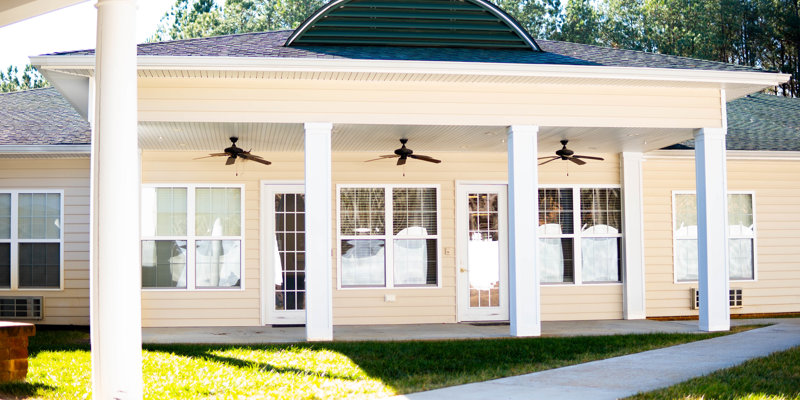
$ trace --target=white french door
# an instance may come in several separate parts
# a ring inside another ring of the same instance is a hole
[[[304,186],[300,184],[272,184],[264,183],[262,187],[262,241],[261,248],[262,282],[265,289],[261,291],[265,324],[305,324],[306,317],[305,308],[305,215]]]
[[[457,191],[457,274],[458,296],[458,321],[508,321],[508,254],[507,231],[507,186],[503,184],[459,184]]]

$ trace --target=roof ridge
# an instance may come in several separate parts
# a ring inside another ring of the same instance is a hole
[[[221,38],[226,37],[224,38],[261,35],[272,33],[293,32],[293,29],[282,29],[280,30],[252,32],[248,32],[229,34],[223,34],[211,36],[207,36],[190,38],[167,40],[155,42],[148,42],[138,43],[136,48],[148,46],[187,42],[205,40]],[[96,50],[92,48],[90,49],[80,49],[48,53],[42,55],[69,55],[71,53],[94,51]]]
[[[31,88],[27,89],[8,92],[0,92],[0,95],[6,95],[23,94],[36,91],[53,90],[57,90],[52,86],[46,86],[48,87],[36,88]]]
[[[692,57],[661,53],[651,52],[643,50],[639,50],[605,46],[557,40],[545,39],[536,39],[537,42],[554,43],[564,43],[570,45],[575,45],[595,48],[600,49],[628,52],[649,55],[672,57],[683,60],[699,61],[721,65],[745,68],[757,71],[772,72],[779,72],[777,71],[767,70],[762,68],[719,61]]]

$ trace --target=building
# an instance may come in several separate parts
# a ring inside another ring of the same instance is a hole
[[[391,324],[510,320],[514,336],[537,335],[540,320],[611,319],[703,315],[701,326],[708,330],[727,329],[728,313],[800,312],[799,248],[791,245],[800,237],[798,101],[750,94],[785,81],[789,76],[723,63],[533,39],[501,10],[484,1],[420,1],[402,6],[354,0],[330,2],[295,31],[279,31],[138,45],[138,165],[124,165],[141,173],[141,313],[143,326],[219,326],[307,324],[309,340],[330,339],[332,324]],[[34,130],[30,121],[15,121],[0,152],[7,214],[8,276],[0,297],[43,297],[42,324],[87,324],[89,320],[90,167],[87,123],[77,124],[78,116],[93,121],[94,54],[89,50],[38,56],[31,59],[77,111],[62,123],[54,117],[66,114],[66,103],[52,89],[0,95],[0,102],[20,106],[10,116],[27,116],[49,128]],[[225,156],[197,159],[230,147],[232,136],[240,148],[271,161],[271,165]],[[408,139],[407,147],[441,162],[383,157],[402,145],[398,139]],[[563,146],[594,159],[556,160],[537,165]],[[111,213],[137,213],[123,206],[108,205]],[[45,259],[33,260],[36,249],[44,250]],[[680,142],[680,149],[658,150]],[[706,206],[698,214],[696,197]]]

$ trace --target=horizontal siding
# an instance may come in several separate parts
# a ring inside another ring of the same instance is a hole
[[[375,157],[370,153],[337,153],[333,155],[332,184],[436,184],[440,186],[441,250],[441,282],[438,288],[412,289],[337,289],[337,259],[333,256],[333,310],[334,324],[374,324],[449,323],[456,322],[456,255],[444,255],[444,249],[455,248],[455,191],[457,182],[505,182],[507,178],[507,159],[504,153],[462,153],[430,154],[448,160],[438,165],[412,161],[403,168],[396,167],[392,161],[370,163],[367,169],[363,161]],[[281,153],[263,154],[274,163],[270,166],[243,164],[235,175],[235,168],[226,167],[220,159],[192,160],[203,154],[188,152],[165,152],[145,151],[143,155],[143,183],[222,183],[245,184],[245,291],[192,292],[148,290],[143,292],[143,326],[259,325],[260,319],[260,181],[303,181],[303,155],[298,153]],[[543,318],[553,320],[621,318],[621,289],[619,285],[585,285],[580,287],[547,288],[543,290]],[[550,163],[541,169],[540,184],[619,184],[619,168],[617,155],[605,155],[606,161],[593,164],[593,168],[566,168],[564,163]],[[394,294],[395,302],[385,302],[385,294]],[[330,196],[335,199],[335,187]],[[335,230],[336,219],[331,222]],[[570,301],[558,301],[570,297]]]
[[[64,213],[63,286],[62,290],[0,290],[0,296],[44,296],[44,318],[36,323],[58,325],[89,325],[89,169],[90,165],[89,158],[84,159],[0,159],[0,189],[55,189],[64,191],[63,205]]]
[[[732,314],[751,313],[800,312],[800,221],[800,162],[788,160],[728,160],[728,188],[732,191],[753,191],[755,195],[757,281],[732,281],[729,286],[744,289],[744,307],[731,310]],[[697,311],[690,310],[689,288],[697,287],[697,283],[674,283],[672,237],[672,190],[695,190],[694,161],[689,159],[651,159],[644,163],[644,203],[647,316],[680,316],[697,315]]]
[[[336,123],[383,124],[403,124],[413,121],[417,124],[450,125],[488,125],[533,124],[546,126],[625,127],[677,127],[688,128],[721,126],[718,89],[709,88],[682,88],[654,87],[644,91],[618,85],[535,84],[517,83],[401,82],[351,81],[340,80],[218,79],[141,78],[139,82],[139,118],[144,121],[267,122],[288,123],[302,123],[308,121],[327,121]]]

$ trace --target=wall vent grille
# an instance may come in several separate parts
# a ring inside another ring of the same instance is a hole
[[[743,308],[743,288],[731,288],[729,291],[729,302],[730,308]],[[690,288],[691,309],[695,310],[699,309],[700,293],[697,288]]]
[[[14,319],[37,320],[41,320],[43,317],[43,298],[40,296],[19,296],[17,297],[0,297],[0,319]]]

